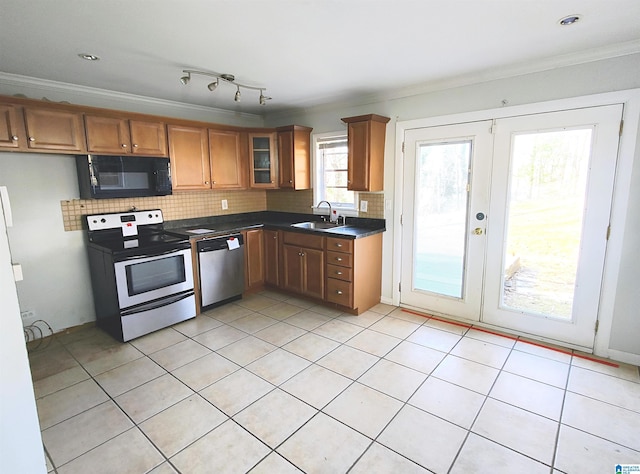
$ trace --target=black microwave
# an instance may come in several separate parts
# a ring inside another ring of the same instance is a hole
[[[157,157],[88,155],[76,156],[80,197],[84,199],[101,199],[171,195],[172,191],[170,165],[170,158]]]

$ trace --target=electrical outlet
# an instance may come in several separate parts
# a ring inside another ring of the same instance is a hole
[[[36,321],[36,317],[35,310],[25,310],[25,311],[20,312],[23,325],[26,326],[31,324]]]
[[[227,199],[223,199],[221,202],[221,205],[223,210],[227,210],[228,208],[228,203]]]
[[[366,213],[368,209],[368,201],[363,200],[361,201],[360,202],[360,211]]]

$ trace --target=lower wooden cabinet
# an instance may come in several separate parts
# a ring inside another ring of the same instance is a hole
[[[280,282],[280,239],[278,231],[264,229],[264,267],[265,283],[274,286],[278,286]]]
[[[264,233],[262,229],[255,229],[242,232],[244,237],[245,245],[245,286],[247,291],[257,290],[262,288],[264,284],[265,265],[264,252]]]
[[[281,287],[286,290],[298,293],[302,295],[320,299],[324,299],[325,283],[325,262],[324,237],[288,232],[283,232],[282,259],[283,273],[281,283]]]
[[[326,301],[347,308],[357,314],[364,312],[380,302],[381,289],[382,255],[382,234],[375,235],[355,240],[329,237],[326,240],[326,277]]]

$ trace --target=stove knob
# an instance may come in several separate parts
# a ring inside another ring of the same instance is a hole
[[[106,223],[106,220],[107,219],[103,218],[99,221],[102,223]]]
[[[149,219],[152,219],[153,217],[152,213],[151,215],[150,213],[148,216]]]

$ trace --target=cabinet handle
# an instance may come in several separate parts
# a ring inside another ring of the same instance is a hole
[[[126,144],[122,144],[121,147],[123,148],[127,148],[127,145]]]
[[[209,182],[207,181],[205,181],[204,184],[209,184]]]
[[[137,144],[133,144],[134,149],[135,148],[138,148],[139,145]]]
[[[277,235],[274,235],[273,238],[275,241],[277,239]]]
[[[216,184],[216,181],[213,181],[212,184]]]
[[[14,135],[11,137],[13,141],[16,141],[20,138],[16,135]]]
[[[35,138],[33,137],[29,137],[29,141],[31,142],[35,142]]]
[[[289,180],[289,183],[292,183],[292,180]]]
[[[342,260],[342,258],[340,257],[336,257],[336,261],[341,262]]]
[[[340,290],[336,290],[336,292],[338,295],[342,295],[344,293]]]
[[[335,271],[336,275],[340,275],[344,274],[340,271],[336,271],[336,273]]]
[[[335,245],[340,248],[342,247],[342,244],[340,243],[336,243]]]

